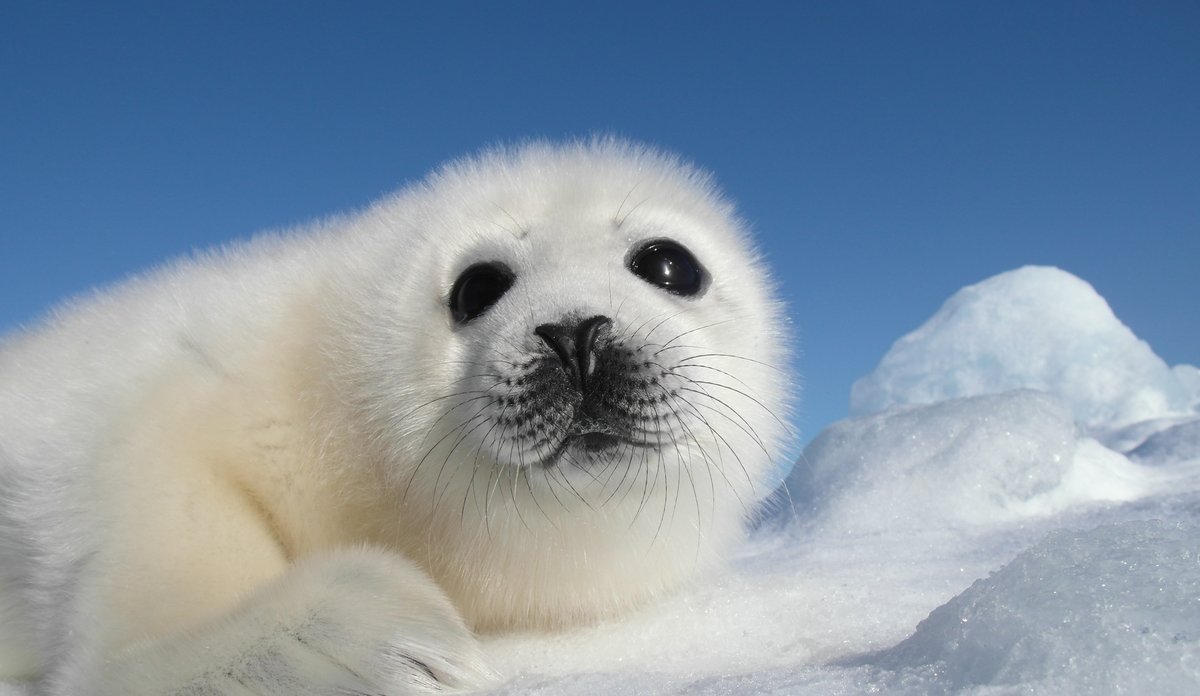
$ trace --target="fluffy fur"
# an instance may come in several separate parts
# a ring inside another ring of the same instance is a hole
[[[44,694],[399,694],[475,686],[487,678],[474,633],[520,628],[549,628],[611,615],[660,596],[715,562],[739,535],[784,438],[786,339],[764,269],[735,217],[702,173],[667,156],[616,141],[560,145],[533,144],[456,163],[360,213],[177,263],[63,307],[40,326],[0,344],[0,679],[23,680]],[[569,422],[579,401],[562,385],[537,391],[525,384],[555,360],[535,327],[590,315],[610,318],[598,340],[620,378],[622,403],[641,440],[594,448],[570,445],[553,457],[556,424]],[[689,248],[709,275],[704,292],[687,298],[657,288],[629,271],[630,253],[646,240],[666,238]],[[488,311],[464,324],[451,317],[449,293],[464,268],[498,260],[513,271],[514,285]]]

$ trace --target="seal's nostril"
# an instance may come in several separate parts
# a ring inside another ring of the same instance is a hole
[[[540,338],[556,353],[564,370],[581,391],[587,386],[587,382],[595,368],[594,354],[596,341],[601,330],[611,325],[612,320],[604,316],[597,315],[576,323],[543,324],[536,327],[534,333]]]
[[[557,355],[563,368],[576,384],[580,381],[578,366],[575,356],[575,334],[574,327],[558,324],[548,324],[536,326],[534,333],[546,343]]]
[[[585,381],[589,379],[595,368],[594,350],[597,336],[601,330],[611,325],[612,321],[604,316],[596,315],[582,322],[577,329],[575,345],[581,380]]]

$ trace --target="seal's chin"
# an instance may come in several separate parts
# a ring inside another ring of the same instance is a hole
[[[570,446],[576,446],[590,453],[599,453],[608,450],[614,449],[621,445],[624,441],[615,435],[599,432],[590,432],[568,438],[567,443]]]
[[[658,449],[657,444],[607,432],[597,431],[573,432],[565,436],[548,456],[541,459],[536,465],[548,468],[553,467],[565,461],[575,463],[604,461],[608,457],[620,455],[627,456],[630,448],[647,449]]]

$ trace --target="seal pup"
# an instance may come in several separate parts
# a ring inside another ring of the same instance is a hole
[[[60,308],[40,326],[8,338],[0,350],[0,677],[25,680],[45,694],[401,694],[477,686],[489,678],[476,633],[557,627],[608,616],[655,599],[715,563],[740,535],[785,439],[787,338],[765,266],[753,251],[742,225],[705,174],[673,157],[619,140],[541,144],[493,150],[454,164],[356,214],[183,260]]]

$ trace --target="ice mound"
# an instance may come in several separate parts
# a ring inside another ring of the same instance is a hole
[[[1200,529],[1154,522],[1135,522],[1103,526],[1082,532],[1059,530],[932,612],[911,637],[871,661],[925,683],[928,693],[956,692],[970,686],[1020,686],[1023,693],[1106,693],[1177,694],[1198,693],[1200,674]]]
[[[955,528],[1000,524],[1026,517],[1051,515],[1086,502],[1132,500],[1148,493],[1156,476],[1088,438],[1079,438],[1070,412],[1057,398],[1041,392],[1020,390],[1001,394],[949,400],[928,406],[898,408],[871,416],[841,421],[823,431],[808,447],[785,484],[796,507],[820,520],[823,527],[836,527],[844,533],[893,533],[905,529]]]
[[[897,341],[872,373],[856,382],[851,389],[851,415],[879,412],[898,405],[927,404],[954,398],[1029,388],[1054,393],[1066,403],[1077,421],[1090,428],[1112,428],[1149,419],[1194,411],[1200,398],[1200,382],[1193,367],[1170,368],[1115,317],[1105,300],[1085,281],[1056,268],[1030,266],[1001,274],[956,292],[924,325]]]

